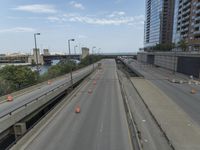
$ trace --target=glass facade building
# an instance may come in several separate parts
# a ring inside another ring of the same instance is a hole
[[[173,43],[177,43],[176,44],[180,41],[181,38],[180,35],[180,31],[177,31],[178,18],[179,6],[179,0],[175,0],[174,14],[174,18],[173,33]]]
[[[144,47],[146,48],[154,46],[157,44],[168,44],[172,42],[173,21],[174,7],[174,0],[146,0],[146,4],[145,21],[145,28],[144,33],[145,31],[144,40]]]

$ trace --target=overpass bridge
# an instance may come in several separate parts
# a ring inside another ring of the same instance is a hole
[[[0,56],[0,63],[32,63],[32,61],[35,61],[36,63],[36,57],[32,55],[24,55],[19,54],[21,55],[12,55]],[[59,60],[68,59],[69,57],[69,55],[68,54],[64,55],[57,54],[53,55],[45,55],[43,54],[38,56],[39,60],[39,64],[51,64],[53,60]],[[101,53],[99,54],[93,54],[95,55],[102,56],[104,58],[115,58],[120,56],[121,57],[127,57],[131,58],[136,59],[137,55],[137,53]],[[80,60],[81,58],[81,54],[71,54],[70,57],[71,59]]]
[[[120,56],[121,57],[127,57],[136,59],[137,55],[137,53],[102,53],[98,54],[91,54],[89,55],[102,56],[104,58],[115,58]],[[45,64],[49,64],[53,61],[51,60],[57,60],[68,59],[69,57],[69,55],[41,55],[43,56],[43,60]],[[72,59],[80,60],[81,58],[81,54],[71,54],[70,57]]]
[[[45,64],[51,64],[53,60],[59,60],[68,59],[70,56],[71,59],[80,60],[81,59],[81,55],[79,54],[71,54],[73,55],[68,56],[70,55],[42,55],[44,63]]]

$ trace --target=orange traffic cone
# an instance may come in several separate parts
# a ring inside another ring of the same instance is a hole
[[[91,94],[92,92],[92,90],[90,88],[88,91],[88,94]]]
[[[196,92],[197,91],[193,88],[192,87],[191,94],[195,94]]]
[[[7,96],[7,101],[9,102],[13,101],[13,97],[10,95]]]
[[[48,80],[47,84],[48,83],[49,86],[52,82],[51,81],[51,80]]]
[[[80,113],[80,106],[78,104],[75,108],[75,113]]]

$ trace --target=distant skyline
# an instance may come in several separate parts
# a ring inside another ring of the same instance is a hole
[[[33,33],[41,32],[41,36],[37,36],[37,44],[40,49],[48,48],[52,52],[67,52],[68,48],[67,44],[67,40],[71,38],[77,39],[72,44],[72,53],[73,51],[73,45],[84,46],[90,48],[94,46],[98,49],[101,48],[101,52],[107,53],[118,52],[136,52],[141,47],[143,47],[144,27],[145,0],[136,1],[138,0],[104,0],[100,1],[94,0],[93,1],[87,0],[81,0],[77,1],[69,0],[43,0],[42,2],[38,0],[1,0],[1,4],[0,7],[1,11],[0,15],[1,19],[0,28],[0,53],[11,53],[13,52],[30,53],[34,47]]]

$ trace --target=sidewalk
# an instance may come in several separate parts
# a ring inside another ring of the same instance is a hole
[[[154,85],[148,81],[144,79],[136,79],[132,78],[131,80],[137,90],[152,113],[163,130],[166,134],[173,146],[178,150],[200,150],[200,128],[196,123],[192,121],[188,115],[175,103],[158,88]]]

